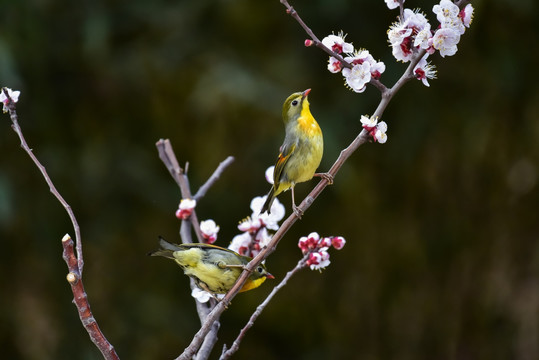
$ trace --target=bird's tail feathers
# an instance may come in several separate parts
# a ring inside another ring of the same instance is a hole
[[[180,249],[177,245],[170,243],[163,238],[164,237],[159,236],[161,249],[156,250],[148,253],[149,256],[160,256],[165,257],[170,259],[174,259],[173,253],[176,251],[180,250]]]
[[[264,214],[262,213],[267,212],[269,213],[273,202],[275,198],[274,191],[275,188],[272,186],[267,196],[267,198],[260,212],[260,214]]]

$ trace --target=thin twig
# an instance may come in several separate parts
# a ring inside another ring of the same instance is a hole
[[[283,4],[286,8],[286,12],[297,21],[307,34],[313,41],[313,44],[325,52],[329,55],[335,58],[341,62],[342,66],[352,69],[353,65],[345,61],[343,57],[339,54],[326,47],[319,39],[314,33],[305,23],[301,18],[295,9],[285,0],[280,0],[281,4]]]
[[[455,1],[455,4],[461,9],[465,7],[465,6],[471,2],[470,0],[457,0],[459,1]]]
[[[193,199],[191,192],[188,179],[184,170],[180,167],[169,140],[160,139],[156,144],[159,156],[180,188],[182,198],[187,199]],[[195,211],[193,211],[189,218],[189,222],[192,224],[196,237],[197,235],[198,242],[203,242],[203,237],[200,229],[200,225]],[[184,230],[182,233],[182,238],[184,238],[186,242],[192,242],[190,234],[190,230],[188,225],[183,226],[186,221],[182,221],[182,226]]]
[[[226,346],[223,350],[220,360],[224,360],[230,358],[239,348],[241,342],[245,336],[248,330],[253,326],[255,322],[262,312],[279,290],[285,286],[291,277],[306,266],[306,261],[310,254],[306,254],[297,264],[292,270],[290,270],[277,286],[275,286],[265,300],[259,305],[255,311],[251,316],[248,322],[242,329],[230,348],[227,351]]]
[[[197,353],[194,357],[194,360],[204,360],[208,359],[218,339],[217,334],[220,327],[220,321],[215,321],[207,335],[205,336],[204,340]]]
[[[22,130],[18,122],[18,117],[15,104],[12,100],[6,88],[2,88],[2,91],[8,99],[7,105],[12,123],[12,128],[16,133],[20,140],[21,146],[29,156],[40,171],[49,188],[50,192],[54,195],[64,208],[68,215],[72,223],[73,228],[75,232],[77,259],[80,273],[82,274],[84,263],[82,249],[82,244],[80,232],[80,228],[71,207],[57,190],[46,170],[46,169],[40,162],[34,154],[32,149],[28,145],[22,132]]]
[[[21,146],[26,152],[40,171],[48,186],[51,192],[57,199],[65,209],[72,223],[76,238],[76,246],[73,242],[72,238],[67,234],[62,240],[63,250],[63,257],[68,267],[69,272],[67,276],[67,279],[71,286],[75,304],[82,324],[88,333],[91,340],[101,352],[105,359],[110,360],[115,360],[119,358],[113,347],[101,331],[91,311],[89,302],[83,285],[82,276],[82,270],[84,264],[82,250],[82,242],[80,232],[80,228],[71,207],[65,200],[57,190],[45,168],[33,153],[32,149],[28,145],[25,139],[18,121],[15,104],[5,87],[1,90],[7,98],[6,105],[8,109],[12,123],[12,128],[17,134],[21,142]]]
[[[204,360],[208,359],[218,339],[217,333],[220,327],[220,321],[215,321],[212,326],[210,330],[206,335],[202,344],[195,355],[193,357],[194,360]],[[196,308],[200,321],[201,326],[204,324],[208,315],[216,304],[216,300],[212,298],[207,302],[203,303],[195,299]],[[190,278],[190,286],[192,290],[197,286],[194,279]]]
[[[224,160],[222,161],[214,172],[206,182],[200,187],[196,193],[193,198],[198,201],[201,198],[205,196],[210,187],[214,185],[215,183],[220,177],[223,172],[227,167],[231,165],[235,157],[229,156]]]

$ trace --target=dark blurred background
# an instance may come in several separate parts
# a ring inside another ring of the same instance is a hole
[[[213,218],[221,227],[217,244],[227,247],[239,221],[250,214],[249,201],[270,189],[262,174],[275,159],[284,134],[280,113],[283,100],[292,92],[312,88],[311,107],[325,134],[325,155],[320,169],[326,170],[360,130],[359,116],[374,113],[380,94],[371,86],[360,96],[344,88],[342,77],[326,71],[327,56],[318,49],[303,47],[305,33],[277,0],[83,1],[27,0],[4,1],[0,15],[0,85],[23,91],[17,109],[25,136],[78,218],[82,232],[85,260],[84,281],[97,322],[123,359],[168,359],[179,355],[200,327],[186,278],[172,262],[145,256],[156,247],[158,234],[178,242],[179,221],[173,216],[180,199],[178,188],[158,158],[154,142],[169,137],[182,164],[188,161],[192,191],[197,189],[229,154],[237,159],[196,208],[200,219]],[[342,252],[332,251],[330,267],[321,273],[304,270],[275,298],[246,337],[235,359],[539,359],[539,232],[538,209],[539,114],[537,1],[474,1],[475,18],[453,57],[432,59],[440,72],[429,88],[414,80],[400,91],[385,112],[389,139],[385,145],[367,144],[351,157],[331,185],[286,236],[266,264],[279,279],[301,258],[296,240],[314,230],[324,235],[343,235],[348,241]],[[67,281],[60,240],[66,232],[74,236],[70,221],[24,152],[6,114],[0,120],[0,349],[8,359],[100,359],[99,353],[80,324]],[[384,1],[300,0],[291,2],[319,38],[342,29],[357,48],[364,47],[388,66],[381,80],[390,87],[407,66],[394,61],[385,34],[398,12],[387,10]],[[259,290],[238,295],[224,315],[214,358],[235,336],[275,283],[265,283]],[[406,7],[421,7],[434,25],[433,1],[406,1]],[[315,181],[297,187],[298,197],[307,194]],[[279,197],[290,211],[290,194]]]

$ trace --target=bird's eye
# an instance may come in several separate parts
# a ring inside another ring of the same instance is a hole
[[[258,267],[257,270],[260,274],[261,273],[263,272],[263,268],[262,267]]]
[[[298,100],[294,100],[293,102],[292,100],[292,105],[294,106],[298,105]]]

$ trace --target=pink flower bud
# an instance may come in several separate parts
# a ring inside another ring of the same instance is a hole
[[[310,254],[306,264],[310,266],[311,265],[316,265],[320,264],[321,256],[320,254],[315,252]]]
[[[308,246],[307,239],[306,237],[301,237],[298,243],[298,246],[301,250],[303,254],[305,254],[307,253],[309,249]]]
[[[189,217],[193,211],[196,205],[196,200],[188,199],[182,199],[180,202],[179,207],[175,214],[178,219],[184,220],[188,218],[190,218]]]
[[[346,240],[341,236],[336,236],[331,239],[331,242],[334,248],[338,250],[342,249],[344,246],[346,242]]]
[[[321,239],[318,245],[320,248],[326,247],[326,248],[331,246],[332,244],[332,239],[329,237],[325,237]]]
[[[206,243],[211,244],[212,244],[216,241],[217,237],[216,235],[208,235],[210,236],[203,234],[203,236],[206,241]]]
[[[183,220],[185,220],[190,217],[191,213],[192,213],[193,209],[178,209],[175,213],[175,215],[178,219]]]
[[[314,43],[314,41],[310,39],[306,39],[304,43],[305,46],[308,47],[312,46]]]

